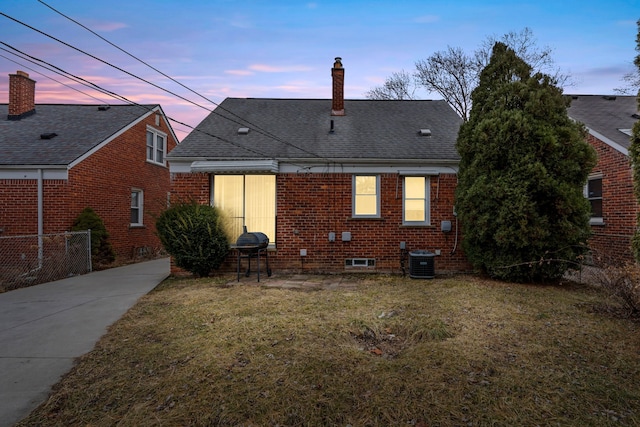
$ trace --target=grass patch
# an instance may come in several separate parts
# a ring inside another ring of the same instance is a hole
[[[583,426],[640,425],[640,377],[638,324],[630,319],[609,318],[590,309],[601,302],[600,292],[585,286],[541,286],[511,285],[470,277],[442,278],[426,281],[397,277],[359,279],[357,287],[309,292],[265,287],[254,284],[229,284],[210,279],[169,279],[134,306],[56,386],[49,399],[18,425],[153,426],[157,425],[250,426],[318,426],[322,425],[385,426],[578,425]]]

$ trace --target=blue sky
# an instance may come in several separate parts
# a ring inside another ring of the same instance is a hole
[[[640,0],[582,1],[430,1],[408,0],[381,1],[319,0],[314,1],[252,0],[111,0],[107,2],[75,0],[1,0],[1,12],[205,107],[201,108],[105,65],[5,17],[0,15],[0,41],[139,103],[160,103],[168,115],[195,127],[215,106],[136,61],[50,9],[48,5],[74,19],[208,99],[218,104],[226,97],[324,98],[331,97],[330,69],[336,56],[342,57],[345,70],[345,96],[352,99],[363,98],[366,91],[380,84],[394,71],[413,70],[415,62],[449,46],[462,48],[470,53],[488,36],[531,28],[539,46],[550,46],[557,65],[576,82],[564,92],[586,94],[609,94],[622,85],[621,77],[632,69],[640,8]],[[97,103],[98,101],[42,76],[39,72],[70,85],[68,80],[0,49],[0,103],[8,103],[8,74],[23,69],[37,82],[36,103]],[[104,102],[115,102],[87,88],[72,84],[84,92],[96,95]],[[182,125],[173,125],[181,139],[189,130]],[[423,98],[438,99],[439,95],[424,93]]]

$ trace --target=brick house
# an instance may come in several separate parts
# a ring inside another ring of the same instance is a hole
[[[92,207],[104,221],[111,243],[119,258],[128,259],[138,255],[142,250],[159,248],[160,244],[155,232],[154,216],[166,208],[170,189],[169,171],[165,158],[167,152],[177,145],[177,139],[160,105],[69,105],[35,104],[35,82],[26,73],[19,71],[9,76],[9,104],[0,104],[0,236],[53,234],[69,230],[73,222],[85,207]]]
[[[227,98],[186,137],[168,156],[172,180],[172,197],[194,199],[203,204],[218,206],[226,215],[228,232],[233,245],[244,228],[265,233],[270,239],[269,257],[272,268],[289,271],[330,272],[360,271],[401,272],[407,251],[427,250],[434,254],[435,269],[439,271],[458,271],[470,269],[458,243],[460,239],[453,203],[459,157],[454,146],[461,120],[445,101],[344,100],[344,69],[338,57],[332,69],[333,99],[289,99]],[[235,254],[232,250],[227,268],[235,268]]]
[[[596,149],[598,160],[589,177],[585,190],[585,196],[590,200],[592,207],[591,227],[593,235],[590,241],[595,263],[619,263],[633,260],[632,252],[630,248],[632,236],[636,227],[636,217],[639,207],[633,192],[633,179],[629,153],[631,129],[640,117],[636,97],[630,96],[570,95],[572,99],[568,113],[571,118],[584,124],[588,131],[588,142]]]

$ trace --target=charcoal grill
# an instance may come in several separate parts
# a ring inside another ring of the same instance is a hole
[[[245,277],[249,277],[251,270],[251,258],[257,258],[257,273],[258,283],[260,280],[260,257],[264,255],[266,262],[267,275],[270,277],[272,273],[269,266],[268,251],[269,238],[266,234],[259,232],[247,232],[246,225],[243,230],[244,232],[238,238],[236,242],[236,248],[238,253],[237,258],[237,280],[240,281],[241,260],[246,258],[249,264],[245,273]]]

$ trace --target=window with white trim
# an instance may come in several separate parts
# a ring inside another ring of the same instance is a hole
[[[405,176],[403,188],[403,225],[430,225],[430,181],[429,177],[421,176]]]
[[[146,140],[146,155],[147,161],[164,166],[165,166],[166,144],[167,135],[147,125]]]
[[[353,175],[353,195],[352,199],[353,211],[353,217],[362,218],[380,218],[380,177],[376,175]]]
[[[603,209],[602,176],[597,176],[588,177],[588,181],[585,187],[585,197],[588,199],[591,206],[591,215],[590,224],[603,224]]]
[[[275,175],[212,175],[213,196],[212,204],[221,210],[224,218],[224,225],[231,243],[234,243],[243,232],[243,227],[246,226],[248,232],[261,232],[267,235],[271,246],[275,245],[276,233],[276,180]]]
[[[139,189],[132,189],[131,192],[130,225],[133,226],[143,226],[143,191]]]

